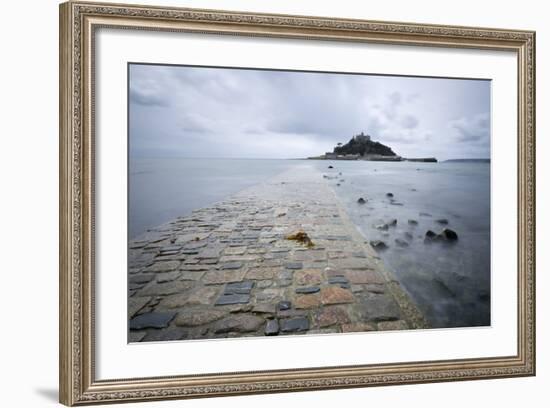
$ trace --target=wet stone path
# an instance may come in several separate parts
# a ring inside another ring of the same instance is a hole
[[[245,190],[211,207],[196,210],[189,216],[179,218],[145,233],[129,243],[128,312],[130,342],[303,334],[311,334],[423,328],[428,326],[424,318],[393,276],[386,270],[376,253],[355,228],[332,190],[319,172],[305,165],[283,173],[261,184]],[[313,242],[310,246],[288,239],[289,235],[304,231]]]

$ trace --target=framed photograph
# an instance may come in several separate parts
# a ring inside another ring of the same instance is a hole
[[[66,405],[185,398],[535,375],[535,32],[525,31],[129,5],[70,2],[60,5],[60,401]]]

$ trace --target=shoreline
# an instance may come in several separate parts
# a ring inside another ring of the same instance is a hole
[[[365,240],[320,172],[307,164],[293,168],[211,206],[194,211],[190,216],[180,217],[142,234],[129,242],[129,342],[275,335],[332,333],[383,330],[417,329],[429,327],[423,315],[373,249]],[[311,248],[285,238],[298,231],[306,232],[315,245]]]

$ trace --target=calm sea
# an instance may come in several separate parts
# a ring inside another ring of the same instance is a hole
[[[388,268],[394,272],[405,289],[417,303],[433,327],[462,327],[490,325],[490,165],[486,163],[435,163],[275,160],[231,159],[131,158],[130,163],[129,198],[129,236],[133,238],[153,227],[180,216],[190,214],[192,210],[211,205],[243,189],[263,181],[296,165],[307,163],[329,177],[328,181],[347,210],[352,220],[367,240],[381,239],[388,244],[388,249],[379,253]],[[446,227],[453,229],[459,236],[458,241],[451,245],[424,242],[424,235],[429,228],[437,233]],[[397,219],[397,225],[382,230],[376,227],[393,220]],[[406,242],[409,246],[401,247],[395,243],[396,238]],[[447,219],[448,225],[438,224],[437,219]],[[368,202],[362,205],[356,202],[360,196]],[[386,193],[393,193],[393,205]],[[418,224],[409,224],[408,220],[414,220]]]

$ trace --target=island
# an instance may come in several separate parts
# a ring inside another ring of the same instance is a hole
[[[308,157],[308,159],[315,160],[354,160],[377,161],[389,161],[398,162],[403,161],[426,162],[437,162],[436,157],[420,158],[405,158],[396,154],[391,148],[377,141],[373,141],[370,135],[362,133],[353,136],[347,144],[338,143],[332,152],[328,152],[319,156]]]

